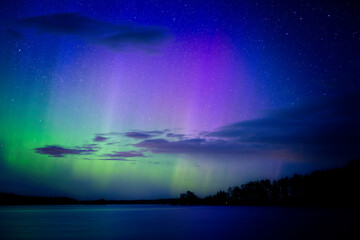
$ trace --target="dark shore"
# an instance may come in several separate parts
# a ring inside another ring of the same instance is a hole
[[[349,162],[345,167],[312,172],[313,173],[303,176],[295,174],[293,177],[288,177],[273,181],[267,180],[255,181],[244,184],[239,187],[231,187],[226,191],[220,191],[213,195],[202,198],[197,197],[191,190],[181,194],[179,198],[144,200],[107,200],[103,199],[95,200],[78,200],[66,197],[23,196],[11,193],[0,193],[0,205],[93,205],[116,204],[160,204],[183,205],[205,205],[256,206],[303,206],[326,207],[344,207],[359,208],[360,196],[360,191],[358,183],[360,182],[360,160]]]

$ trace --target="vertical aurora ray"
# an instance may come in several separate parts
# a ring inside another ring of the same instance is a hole
[[[92,58],[88,57],[84,58],[87,63],[80,63],[86,65],[90,71],[86,81],[91,81],[86,91],[98,102],[98,106],[105,109],[107,120],[106,127],[113,129],[131,125],[130,128],[137,128],[142,127],[152,129],[168,127],[173,128],[185,128],[189,130],[209,130],[240,118],[247,118],[246,113],[253,107],[245,100],[254,97],[247,95],[254,92],[248,88],[251,84],[251,78],[244,71],[244,66],[236,61],[235,57],[231,55],[232,46],[220,38],[216,39],[209,38],[201,40],[187,39],[177,40],[161,52],[145,55],[141,52],[118,54],[108,51]],[[238,89],[244,89],[240,95]],[[200,120],[199,115],[203,116]]]

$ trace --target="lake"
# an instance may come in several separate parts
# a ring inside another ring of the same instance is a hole
[[[186,206],[152,205],[82,205],[63,206],[0,206],[0,239],[104,239],[237,239],[360,239],[359,229],[359,210],[345,209],[312,208],[294,207],[207,206]],[[357,235],[351,238],[351,234]]]

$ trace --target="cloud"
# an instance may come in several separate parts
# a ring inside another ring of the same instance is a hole
[[[112,157],[117,158],[121,158],[138,157],[145,157],[142,152],[136,151],[114,151],[110,154],[105,154],[104,156]]]
[[[270,111],[261,118],[245,121],[237,122],[200,135],[200,138],[193,138],[184,140],[180,139],[173,141],[161,138],[155,139],[147,139],[132,145],[134,146],[155,153],[198,154],[228,154],[240,156],[253,156],[264,157],[273,155],[278,158],[281,154],[286,157],[295,156],[305,159],[317,159],[321,160],[326,159],[346,159],[358,157],[360,153],[359,137],[360,135],[360,110],[356,105],[360,100],[360,91],[353,92],[326,98],[307,103],[301,106]]]
[[[153,137],[153,135],[145,133],[137,132],[128,132],[124,134],[126,135],[125,136],[130,138],[141,139],[145,139]]]
[[[183,134],[172,133],[168,133],[167,132],[166,137],[171,138],[176,138],[181,139],[185,137],[187,135]]]
[[[156,44],[161,42],[165,39],[168,38],[168,33],[166,33],[163,29],[157,28],[150,29],[141,27],[143,28],[138,28],[130,29],[126,31],[122,31],[116,34],[99,40],[99,43],[115,48],[121,48],[125,46],[129,43],[140,45],[151,45]]]
[[[34,149],[36,153],[47,155],[54,157],[65,157],[65,155],[82,155],[91,154],[97,151],[97,149],[96,147],[91,145],[87,145],[83,147],[69,148],[65,148],[60,146],[52,145],[47,145],[47,146],[40,148],[36,148]]]
[[[184,154],[248,154],[252,152],[261,150],[266,148],[260,144],[250,144],[252,145],[244,144],[240,145],[240,144],[234,141],[219,139],[194,138],[192,139],[173,141],[169,141],[165,139],[151,139],[142,141],[133,145],[133,146],[147,150],[153,153]]]
[[[294,108],[290,108],[278,110],[274,110],[262,118],[253,120],[240,122],[222,127],[216,131],[207,134],[207,136],[229,139],[236,139],[241,142],[257,142],[290,146],[299,145],[313,147],[320,146],[325,147],[338,149],[343,146],[349,150],[359,144],[357,139],[360,134],[360,110],[353,104],[360,101],[360,92],[352,92],[327,99],[318,101],[314,103],[310,103]]]
[[[81,16],[75,13],[56,13],[58,14],[45,15],[26,18],[18,20],[18,23],[23,26],[37,29],[40,32],[49,33],[64,34],[75,35],[85,37],[96,37],[106,35],[120,30],[124,30],[128,27],[122,26],[118,26],[107,23],[100,22],[86,17]]]
[[[120,144],[122,142],[110,142],[106,143],[106,145],[111,145]]]
[[[121,158],[106,158],[104,159],[96,159],[99,160],[114,161],[123,161],[136,162],[134,160],[130,160]]]
[[[97,135],[93,140],[95,142],[103,142],[107,140],[109,138]]]
[[[145,139],[152,138],[156,136],[160,135],[164,133],[164,131],[132,131],[130,132],[126,132],[125,135],[127,137],[137,139]]]
[[[18,24],[23,27],[36,29],[41,33],[49,33],[61,35],[70,35],[78,37],[94,43],[103,45],[114,48],[120,49],[129,46],[153,46],[169,38],[169,34],[165,29],[157,27],[151,27],[137,26],[128,24],[118,25],[102,22],[73,13],[56,13],[58,14],[45,15],[26,18],[18,20]]]

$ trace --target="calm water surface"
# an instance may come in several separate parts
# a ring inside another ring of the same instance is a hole
[[[115,205],[93,206],[75,206],[12,206],[0,207],[0,239],[133,239],[263,239],[360,239],[359,210],[343,209],[272,207],[217,206],[187,206],[147,205]]]

